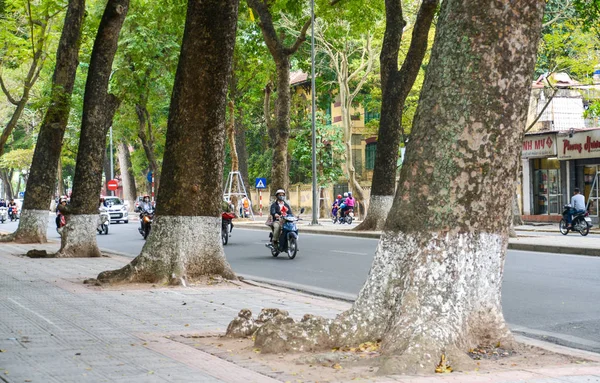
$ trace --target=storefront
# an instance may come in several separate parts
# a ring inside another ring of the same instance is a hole
[[[584,195],[590,215],[596,224],[600,217],[599,205],[600,199],[600,187],[599,183],[600,167],[600,129],[576,131],[572,130],[541,134],[530,134],[525,137],[522,150],[522,212],[527,220],[552,221],[559,220],[564,205],[570,203],[573,189],[577,186]]]

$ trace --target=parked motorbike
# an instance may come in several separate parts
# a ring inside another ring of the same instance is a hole
[[[99,209],[99,223],[97,229],[98,234],[103,234],[107,235],[109,230],[110,219],[110,215],[106,209]]]
[[[570,214],[571,205],[569,203],[568,205],[564,205],[563,216],[559,224],[559,229],[562,235],[567,235],[571,231],[579,232],[582,236],[586,236],[589,232],[592,225],[591,219],[587,211],[583,213],[575,214],[573,216],[571,224],[572,225],[569,229],[566,218],[567,214]]]
[[[353,208],[349,208],[345,213],[342,213],[340,210],[340,214],[338,218],[338,222],[341,224],[347,223],[348,224],[352,224],[354,217]]]
[[[141,226],[138,230],[145,240],[148,236],[151,230],[151,225],[153,221],[154,212],[152,211],[143,211],[140,215]]]
[[[10,219],[10,221],[15,221],[19,219],[18,210],[19,209],[15,206],[11,206],[7,209],[9,209],[9,212],[8,212]]]
[[[0,207],[0,222],[3,223],[8,219],[8,211],[7,207]]]
[[[299,217],[289,214],[280,218],[282,226],[277,249],[272,245],[273,233],[272,230],[269,236],[269,242],[266,246],[270,249],[273,257],[276,257],[283,252],[287,253],[289,259],[294,259],[298,251],[298,231],[296,223],[299,219]],[[304,213],[304,208],[301,208],[300,214]]]
[[[236,214],[225,212],[223,213],[222,214],[222,229],[221,236],[223,245],[227,245],[228,243],[228,239],[231,235],[231,231],[233,226],[232,221],[233,217],[234,219]]]

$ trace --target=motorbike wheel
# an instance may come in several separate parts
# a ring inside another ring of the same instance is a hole
[[[346,219],[346,223],[350,225],[351,223],[352,225],[353,220],[354,219],[350,216],[347,216]]]
[[[146,240],[150,232],[151,228],[152,227],[148,225],[145,230],[144,233],[144,239]]]
[[[292,236],[290,236],[289,238],[288,236],[287,252],[289,259],[294,259],[297,253],[297,245],[296,238]]]
[[[589,233],[589,228],[587,224],[584,220],[579,220],[577,223],[577,227],[580,229],[578,230],[582,237],[583,236],[587,236]]]
[[[108,225],[106,224],[102,224],[102,233],[105,235],[107,235],[109,230]]]
[[[222,232],[221,236],[222,240],[222,243],[224,246],[228,244],[229,232],[229,225],[224,225],[226,226],[222,227]]]
[[[567,235],[569,231],[566,220],[562,218],[559,224],[559,230],[561,234],[566,235]]]

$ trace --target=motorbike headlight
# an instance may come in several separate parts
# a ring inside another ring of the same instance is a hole
[[[149,216],[144,216],[143,221],[146,223],[150,222],[150,220]]]

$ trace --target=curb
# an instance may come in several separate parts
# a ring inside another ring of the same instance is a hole
[[[517,243],[510,243],[509,241],[508,249],[515,250],[528,251],[548,253],[552,253],[565,254],[598,257],[600,256],[600,249],[589,248],[573,247],[562,246],[542,245],[535,244]]]

